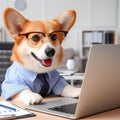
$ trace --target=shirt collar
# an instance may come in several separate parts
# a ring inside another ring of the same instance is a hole
[[[27,78],[31,81],[34,81],[37,76],[38,73],[32,71],[28,69],[27,69],[20,64],[16,62],[14,62],[14,65],[18,68],[19,68],[20,73],[26,78]]]

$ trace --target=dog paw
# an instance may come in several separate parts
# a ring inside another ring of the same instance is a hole
[[[32,93],[32,92],[28,94],[27,95],[27,96],[23,98],[24,103],[28,105],[31,104],[37,104],[41,102],[43,98],[42,97],[42,96],[36,93]]]
[[[79,97],[79,96],[81,92],[81,88],[76,88],[69,85],[67,85],[64,89],[61,94],[61,96],[68,97]]]
[[[40,94],[34,93],[32,91],[28,90],[25,90],[21,92],[12,99],[14,100],[21,101],[25,103],[27,105],[33,104],[37,104],[41,102],[43,98],[42,97]]]
[[[81,92],[80,88],[74,88],[74,89],[71,93],[70,97],[79,97],[80,96],[80,92]]]

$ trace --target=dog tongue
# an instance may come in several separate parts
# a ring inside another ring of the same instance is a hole
[[[47,60],[42,60],[43,65],[45,65],[47,67],[51,66],[52,63],[52,59],[45,59]]]

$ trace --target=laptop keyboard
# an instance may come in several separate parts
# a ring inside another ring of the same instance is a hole
[[[55,107],[49,108],[51,110],[62,112],[66,113],[75,114],[77,103],[71,103],[73,104],[69,104]]]

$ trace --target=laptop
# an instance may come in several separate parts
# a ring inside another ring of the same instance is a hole
[[[120,45],[116,45],[111,44],[107,45],[93,45],[90,50],[88,60],[86,67],[84,79],[81,88],[81,93],[78,99],[76,98],[62,98],[60,99],[42,103],[37,105],[30,105],[26,107],[29,109],[34,110],[50,114],[68,118],[75,119],[80,118],[99,113],[114,109],[120,107],[120,94],[117,92],[120,91]],[[72,106],[72,108],[68,107]]]

